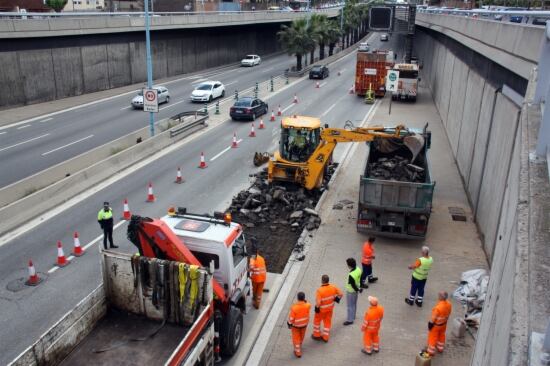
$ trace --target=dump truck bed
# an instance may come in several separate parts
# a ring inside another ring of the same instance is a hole
[[[66,366],[73,365],[103,365],[107,366],[130,365],[161,365],[165,363],[191,328],[173,324],[150,320],[145,317],[110,308],[105,315],[94,328],[60,365]]]

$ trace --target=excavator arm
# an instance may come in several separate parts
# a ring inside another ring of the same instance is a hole
[[[138,248],[140,255],[151,258],[165,259],[208,268],[208,264],[202,264],[193,254],[174,232],[169,228],[167,224],[158,219],[154,219],[133,215],[128,226],[127,236],[130,241]],[[218,300],[224,303],[228,300],[222,287],[214,278],[213,283],[213,291]]]

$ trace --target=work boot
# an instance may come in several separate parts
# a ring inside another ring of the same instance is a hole
[[[353,324],[353,321],[346,321],[342,324],[345,326]]]
[[[119,248],[119,247],[115,245],[111,245],[110,248],[113,249]]]
[[[316,341],[320,341],[323,339],[319,336],[320,337],[314,336],[312,333],[311,338]]]
[[[414,302],[408,298],[405,298],[405,301],[408,305],[413,306]]]
[[[418,307],[422,307],[422,301],[420,301],[416,300],[415,302]],[[410,305],[412,305],[411,303]]]
[[[363,289],[368,289],[369,286],[366,284],[364,283],[359,286]]]
[[[361,349],[361,352],[365,354],[370,356],[371,355],[373,354],[371,353],[370,353],[363,349]]]
[[[369,283],[373,283],[377,281],[378,279],[378,277],[369,277],[368,280]]]

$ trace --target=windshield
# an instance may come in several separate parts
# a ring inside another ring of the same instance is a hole
[[[247,59],[253,59],[254,57],[250,55],[248,55],[244,58]]]
[[[210,90],[212,89],[212,85],[210,84],[202,84],[198,86],[195,90]]]
[[[319,66],[314,66],[312,69],[312,71],[320,71],[321,69],[321,67]]]
[[[315,150],[319,144],[320,138],[320,129],[316,129],[312,130],[289,127],[283,129],[281,133],[280,149],[281,155],[283,159],[295,162],[305,162]]]
[[[251,105],[252,100],[248,99],[243,99],[235,102],[234,106],[239,107],[247,107]]]
[[[417,79],[418,77],[418,71],[400,70],[399,73],[399,78],[406,79]]]
[[[139,90],[137,95],[139,96],[143,96],[143,92],[141,89],[140,92]]]

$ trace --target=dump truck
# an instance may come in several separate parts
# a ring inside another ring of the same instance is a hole
[[[100,253],[103,282],[14,361],[11,365],[167,365],[206,366],[220,360],[222,355],[231,356],[238,350],[242,335],[246,299],[250,292],[247,251],[242,226],[231,221],[230,214],[200,215],[187,213],[184,208],[170,209],[168,215],[160,219],[132,216],[128,226],[128,238],[138,248],[138,254],[130,255],[104,250]]]
[[[392,97],[393,100],[406,100],[410,101],[415,102],[417,98],[418,84],[420,80],[419,77],[419,68],[418,64],[412,63],[410,64],[394,64],[393,70],[399,71],[399,77],[398,81],[397,90],[393,92]]]
[[[392,141],[376,139],[368,143],[369,149],[364,171],[360,178],[357,226],[357,231],[375,235],[407,239],[423,239],[426,235],[432,207],[432,202],[435,183],[431,178],[428,153],[431,143],[431,134],[427,129],[427,125],[423,130],[409,129],[418,135],[424,137],[416,155],[411,153],[411,149],[403,144],[398,139]]]
[[[290,182],[301,186],[308,190],[318,189],[322,187],[325,182],[329,165],[332,159],[332,155],[337,143],[358,142],[367,142],[377,139],[384,140],[389,139],[401,141],[406,148],[411,149],[411,154],[416,154],[415,149],[419,149],[422,144],[416,140],[423,137],[409,131],[406,127],[401,125],[391,128],[381,126],[363,127],[355,127],[350,121],[346,122],[344,128],[331,128],[326,124],[322,129],[320,118],[305,116],[294,116],[292,117],[284,117],[281,122],[281,133],[279,149],[268,162],[268,182]],[[257,157],[259,153],[255,154],[255,162]]]
[[[372,89],[377,97],[383,97],[386,91],[385,84],[387,70],[393,68],[395,61],[393,52],[386,50],[376,50],[369,52],[357,52],[356,71],[354,88],[357,96],[366,96],[367,90]]]

